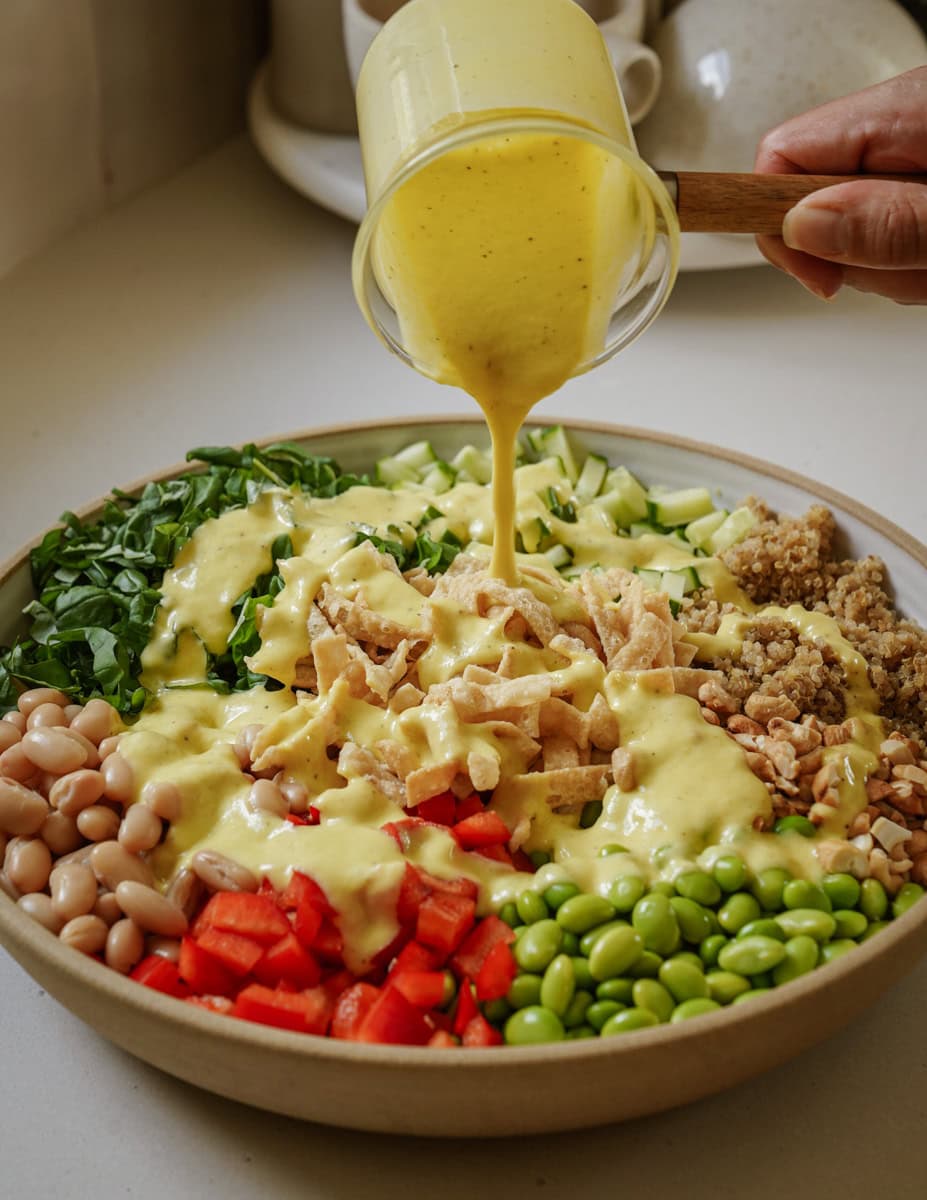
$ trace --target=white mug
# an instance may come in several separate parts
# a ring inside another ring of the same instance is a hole
[[[655,103],[661,83],[661,67],[658,55],[641,41],[651,5],[645,0],[576,0],[596,20],[612,56],[631,124],[635,124],[647,115]],[[385,17],[401,5],[390,0],[342,0],[343,26],[346,53],[350,75],[355,84],[364,58]]]

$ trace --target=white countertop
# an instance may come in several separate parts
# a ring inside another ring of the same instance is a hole
[[[300,1124],[212,1097],[139,1063],[85,1029],[0,952],[0,1174],[3,1193],[15,1198],[210,1197],[393,1198],[437,1194],[444,1200],[615,1195],[704,1198],[924,1196],[921,1146],[927,1101],[927,960],[865,1017],[800,1059],[713,1100],[647,1120],[562,1137],[490,1143],[414,1142]],[[469,411],[467,397],[419,378],[381,349],[354,306],[348,275],[353,230],[279,184],[242,139],[0,279],[0,414],[3,437],[1,559],[60,515],[119,484],[181,459],[191,445],[242,441],[348,419]],[[682,276],[664,315],[634,347],[542,405],[539,411],[673,431],[770,459],[854,495],[927,542],[924,436],[927,431],[927,313],[850,293],[825,306],[770,269]]]

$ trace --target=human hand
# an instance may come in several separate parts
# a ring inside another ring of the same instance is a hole
[[[757,237],[759,248],[772,264],[797,278],[809,291],[823,299],[832,299],[843,285],[908,304],[927,304],[927,177],[924,184],[861,180],[821,189],[799,202],[785,217],[782,237]],[[758,148],[755,170],[760,173],[850,174],[870,172],[896,174],[927,173],[927,67],[922,67],[860,92],[829,103],[782,124],[765,135]]]

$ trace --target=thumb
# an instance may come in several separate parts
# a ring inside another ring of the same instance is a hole
[[[787,246],[814,256],[843,264],[882,269],[927,268],[927,185],[862,179],[819,190],[801,201],[785,216],[783,237]]]

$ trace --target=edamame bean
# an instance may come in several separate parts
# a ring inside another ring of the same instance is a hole
[[[851,875],[844,873],[826,874],[821,881],[821,886],[831,902],[832,908],[844,910],[855,908],[859,901],[861,890],[859,882]]]
[[[883,930],[889,927],[890,922],[886,921],[874,921],[869,924],[867,929],[860,939],[860,943],[866,942],[872,937]]]
[[[580,947],[579,938],[573,933],[565,929],[562,936],[561,951],[571,956],[576,956],[580,954]]]
[[[562,1022],[567,1030],[583,1025],[586,1021],[586,1013],[594,1001],[594,997],[588,990],[576,990],[568,1007],[562,1017]]]
[[[755,987],[750,990],[739,995],[732,1001],[732,1006],[748,1001],[766,994],[773,989],[767,987]]]
[[[582,1040],[590,1038],[595,1038],[598,1036],[597,1031],[588,1025],[580,1025],[579,1027],[567,1029],[565,1036],[565,1040]]]
[[[653,979],[640,979],[633,984],[632,994],[633,1006],[653,1012],[661,1023],[669,1022],[675,1003],[673,997],[663,984]]]
[[[698,954],[690,951],[678,951],[672,955],[668,961],[677,961],[690,963],[694,967],[700,972],[704,972],[704,964]]]
[[[659,1023],[655,1014],[648,1010],[631,1007],[615,1014],[603,1025],[600,1031],[600,1036],[608,1036],[654,1026]]]
[[[744,863],[737,855],[725,855],[718,858],[713,865],[712,874],[715,880],[723,892],[734,893],[740,890],[745,884],[747,877],[747,871]]]
[[[615,918],[615,910],[612,904],[604,898],[592,893],[588,893],[575,896],[565,901],[557,910],[556,921],[563,928],[578,935],[581,935]]]
[[[585,804],[582,810],[579,823],[580,828],[587,829],[595,825],[602,813],[603,809],[603,805],[601,801],[590,801]]]
[[[509,1045],[525,1045],[547,1043],[563,1040],[565,1035],[564,1026],[557,1015],[544,1007],[533,1005],[518,1010],[509,1017],[504,1028],[504,1038]]]
[[[622,976],[636,963],[643,951],[643,939],[635,929],[626,926],[611,929],[596,941],[589,955],[589,971],[596,981]]]
[[[753,988],[772,988],[773,984],[772,971],[765,971],[751,975],[751,984]]]
[[[714,966],[717,962],[719,953],[724,946],[728,944],[729,939],[724,934],[713,934],[703,941],[699,948],[699,955],[703,962],[707,966]]]
[[[624,1010],[626,1006],[617,1001],[609,1000],[603,1000],[595,1002],[588,1007],[586,1013],[586,1022],[597,1030],[601,1030],[605,1023],[613,1016],[619,1012]]]
[[[526,927],[525,932],[514,945],[514,956],[519,966],[524,970],[530,972],[543,972],[560,950],[562,942],[562,931],[560,926],[554,919],[546,918]]]
[[[791,880],[792,876],[788,871],[782,868],[767,868],[759,873],[753,883],[751,890],[765,912],[779,911],[782,907],[782,895],[785,884]]]
[[[736,934],[743,926],[760,918],[761,912],[759,903],[751,893],[738,891],[730,895],[722,907],[718,910],[717,917],[722,929],[727,933]]]
[[[771,937],[777,940],[786,941],[786,936],[782,929],[772,918],[762,917],[756,920],[750,921],[739,930],[736,936],[741,937],[756,935]]]
[[[749,938],[735,939],[722,949],[719,955],[718,962],[721,968],[741,975],[752,976],[775,967],[785,958],[784,944],[776,940],[755,935]]]
[[[657,978],[659,968],[663,961],[659,955],[653,952],[645,950],[638,959],[629,969],[627,973],[632,979],[643,978]]]
[[[515,903],[517,911],[521,919],[527,926],[543,920],[549,916],[549,911],[545,902],[539,893],[527,889],[519,895]]]
[[[575,979],[572,960],[565,954],[558,954],[549,964],[543,975],[540,992],[540,1004],[562,1018],[572,1001],[575,990]]]
[[[578,989],[595,989],[595,982],[589,969],[588,959],[580,955],[571,955],[571,959],[573,966],[575,983]]]
[[[601,847],[598,853],[599,857],[608,857],[616,854],[627,853],[629,852],[627,847],[616,843],[609,843]]]
[[[797,833],[804,837],[814,837],[816,830],[815,825],[805,816],[798,814],[791,814],[776,821],[774,828],[775,834],[783,834],[791,832]]]
[[[595,987],[595,997],[600,1000],[615,1000],[629,1007],[632,1003],[633,988],[636,982],[628,978],[616,978],[603,981]]]
[[[529,852],[528,856],[536,870],[550,863],[551,859],[550,854],[546,851],[540,849]]]
[[[702,906],[715,906],[721,899],[721,890],[715,879],[705,871],[690,871],[682,874],[674,880],[675,888],[679,896],[697,903]]]
[[[773,969],[772,978],[775,985],[779,986],[810,972],[817,964],[819,953],[818,943],[810,936],[803,934],[788,939],[784,945],[785,955],[784,960]]]
[[[550,911],[555,913],[564,902],[572,897],[580,894],[580,888],[573,883],[568,881],[552,883],[542,894],[545,902]]]
[[[516,906],[514,902],[509,901],[502,905],[499,911],[500,918],[513,929],[522,923]]]
[[[831,941],[822,947],[820,953],[822,965],[828,963],[848,952],[848,951],[856,948],[857,943],[851,939],[847,938],[839,938]]]
[[[834,936],[838,938],[848,938],[857,939],[864,934],[868,926],[868,921],[862,913],[854,909],[838,909],[832,913],[836,926]]]
[[[580,953],[588,957],[595,943],[607,932],[614,928],[630,928],[629,922],[622,919],[614,919],[590,930],[580,938],[579,947]]]
[[[773,918],[785,932],[789,938],[804,934],[812,937],[819,942],[827,942],[834,934],[837,925],[831,914],[817,909],[791,909],[778,914]]]
[[[714,970],[707,973],[705,977],[710,997],[722,1006],[732,1003],[735,998],[751,988],[750,980],[742,975],[733,972],[721,970]]]
[[[699,903],[691,899],[681,896],[676,896],[670,899],[670,903],[676,916],[680,931],[684,940],[692,945],[700,945],[711,933],[711,923],[707,910]]]
[[[886,916],[889,906],[888,897],[882,884],[874,878],[867,878],[860,883],[860,898],[858,902],[858,907],[870,922],[880,921]]]
[[[670,1023],[677,1023],[684,1020],[720,1009],[721,1005],[716,1001],[707,996],[689,998],[678,1005],[674,1010],[670,1019]]]
[[[635,905],[645,895],[646,887],[644,881],[638,876],[632,875],[624,875],[616,878],[611,884],[608,891],[608,898],[618,913],[630,913]]]
[[[685,961],[672,959],[663,963],[658,974],[658,979],[666,988],[678,1004],[690,999],[709,996],[709,988],[702,970]]]
[[[632,925],[640,935],[645,949],[663,955],[672,953],[676,948],[679,938],[679,928],[675,913],[667,897],[659,893],[652,893],[643,897],[635,906],[632,913]]]
[[[892,903],[892,913],[895,918],[901,917],[915,903],[924,895],[924,888],[919,884],[912,882],[905,882],[899,890]]]
[[[541,976],[536,974],[521,974],[514,979],[505,998],[508,1004],[515,1010],[538,1005],[540,1000]]]
[[[675,886],[667,881],[660,880],[653,882],[650,886],[650,890],[651,894],[656,894],[663,895],[670,898],[676,895]]]
[[[830,913],[832,909],[831,901],[822,887],[805,880],[795,879],[788,882],[783,889],[783,904],[786,909],[815,909]]]
[[[484,1002],[483,1011],[485,1018],[494,1024],[502,1024],[512,1013],[512,1008],[504,998]]]

